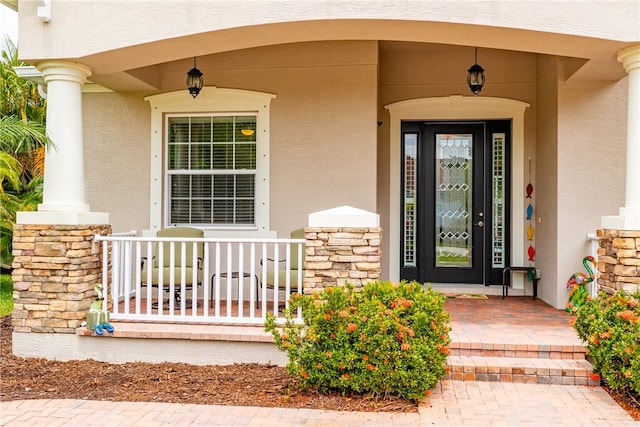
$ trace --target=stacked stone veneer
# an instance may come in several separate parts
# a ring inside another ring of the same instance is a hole
[[[598,261],[598,289],[611,294],[621,290],[631,293],[640,291],[640,231],[629,231],[605,229],[606,230],[598,230],[597,235],[599,238]]]
[[[325,287],[344,286],[348,282],[356,288],[360,288],[369,282],[380,278],[381,270],[381,243],[382,229],[378,227],[370,228],[340,227],[307,227],[305,231],[306,247],[304,289],[304,294],[310,294],[322,291]]]
[[[13,248],[14,261],[13,266],[14,308],[12,320],[14,332],[66,333],[73,334],[85,318],[90,305],[95,299],[94,285],[101,279],[101,245],[94,242],[94,234],[111,235],[111,227],[107,225],[22,225],[14,225]]]

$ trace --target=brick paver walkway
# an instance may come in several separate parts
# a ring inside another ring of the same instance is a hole
[[[19,426],[138,426],[253,426],[262,427],[307,426],[365,426],[378,427],[390,425],[397,426],[598,426],[639,426],[640,422],[634,422],[628,414],[618,406],[601,387],[450,381],[442,381],[427,400],[420,407],[419,413],[370,413],[296,409],[134,402],[110,402],[71,400],[43,400],[0,402],[0,425],[8,427]]]

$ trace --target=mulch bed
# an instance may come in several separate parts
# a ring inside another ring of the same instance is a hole
[[[140,363],[111,364],[89,360],[64,362],[35,358],[20,358],[12,354],[11,326],[10,317],[1,318],[0,331],[0,401],[31,399],[78,399],[116,401],[159,402],[241,406],[279,407],[353,411],[418,412],[418,403],[391,397],[376,400],[370,395],[358,394],[343,396],[339,393],[322,394],[314,390],[302,390],[298,388],[295,380],[287,374],[283,367],[269,365],[249,364],[196,366],[187,364],[165,363],[158,364]]]

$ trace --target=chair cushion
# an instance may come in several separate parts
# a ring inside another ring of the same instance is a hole
[[[197,271],[195,284],[202,283],[202,270],[189,267],[183,269],[179,267],[175,267],[173,277],[175,286],[182,286],[182,271],[184,270],[185,277],[184,284],[188,286],[193,286],[194,282],[193,277],[194,271]],[[171,270],[168,266],[164,268],[153,268],[151,276],[152,286],[158,286],[160,278],[160,271],[162,271],[162,283],[164,287],[170,286],[171,276]],[[142,284],[147,284],[147,273],[143,272],[141,280]]]
[[[293,269],[289,271],[289,275],[290,285],[293,290],[298,290],[298,269]],[[287,272],[283,269],[278,271],[278,289],[284,289],[286,285],[287,276]],[[275,287],[275,272],[272,270],[268,270],[267,273],[266,285],[271,288]],[[304,276],[304,272],[302,272],[300,280],[302,281]]]
[[[156,247],[156,255],[154,259],[154,267],[160,267],[159,262],[160,262],[159,251],[162,250],[162,267],[170,267],[171,263],[171,247],[173,243],[174,249],[174,256],[175,260],[174,264],[176,267],[180,266],[182,257],[182,243],[180,242],[157,242]],[[172,227],[163,229],[157,232],[157,237],[186,238],[203,238],[204,234],[203,230],[190,227]],[[187,242],[185,245],[185,267],[191,267],[195,266],[193,257],[194,247],[194,242]],[[202,258],[204,250],[203,243],[195,243],[196,251],[196,258]]]

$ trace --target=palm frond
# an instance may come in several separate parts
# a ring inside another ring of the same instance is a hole
[[[39,148],[44,147],[49,143],[49,139],[46,134],[46,126],[40,123],[25,121],[16,116],[4,116],[0,118],[0,151],[12,154],[16,156],[22,154],[27,153]]]
[[[5,185],[10,185],[15,192],[19,192],[21,189],[21,184],[22,166],[18,159],[7,153],[0,151],[0,192],[5,193]]]

